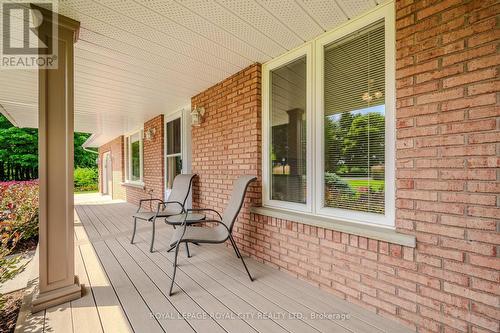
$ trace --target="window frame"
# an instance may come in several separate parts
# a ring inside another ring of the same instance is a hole
[[[311,162],[313,154],[313,134],[312,136],[314,118],[312,113],[313,109],[313,61],[313,51],[312,44],[308,43],[301,47],[285,54],[264,64],[262,70],[262,129],[263,133],[262,140],[263,150],[262,163],[263,179],[267,179],[262,183],[263,203],[265,206],[269,206],[304,212],[312,212],[313,195],[312,191],[313,173],[314,168]],[[275,200],[270,198],[271,191],[271,169],[270,165],[271,159],[271,150],[269,146],[271,142],[270,133],[271,117],[270,102],[270,74],[272,70],[279,68],[296,60],[304,56],[306,57],[306,157],[306,204]]]
[[[316,216],[326,217],[331,219],[394,228],[395,224],[395,86],[395,15],[394,2],[390,1],[371,10],[325,33],[302,46],[264,64],[262,68],[262,154],[263,182],[262,186],[263,206],[303,212]],[[384,215],[345,209],[324,207],[324,87],[324,46],[347,35],[360,30],[382,19],[384,20],[385,36],[385,210]],[[293,61],[303,55],[307,56],[307,126],[306,143],[307,155],[307,201],[306,205],[274,200],[270,200],[270,190],[271,178],[269,165],[270,161],[270,100],[269,79],[271,70]]]
[[[141,129],[130,132],[125,136],[125,144],[126,154],[125,158],[126,172],[126,177],[125,182],[129,184],[144,186],[143,175],[144,177],[144,165],[143,154],[144,156],[143,147],[143,133],[144,131],[142,127]],[[139,134],[139,148],[140,170],[140,180],[132,180],[132,173],[131,140],[130,140],[132,136],[137,135],[135,134]]]

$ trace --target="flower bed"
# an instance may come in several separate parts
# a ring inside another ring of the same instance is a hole
[[[11,181],[9,182],[0,182],[0,232],[2,249],[13,251],[19,243],[30,241],[38,237],[38,206],[39,190],[38,181]]]
[[[37,181],[12,181],[8,182],[0,182],[0,284],[15,277],[18,273],[24,269],[23,265],[19,263],[23,253],[35,248],[38,240],[38,227],[39,187]],[[8,314],[9,320],[9,329],[14,324],[20,302],[13,295],[17,295],[23,291],[19,291],[5,296],[0,294],[0,312],[2,316]],[[7,327],[2,327],[3,331]]]

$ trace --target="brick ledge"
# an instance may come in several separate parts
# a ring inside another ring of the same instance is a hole
[[[143,183],[138,183],[126,182],[122,182],[121,184],[122,186],[136,188],[144,190],[145,188],[145,184]]]
[[[296,222],[351,234],[377,240],[385,241],[389,243],[415,248],[416,246],[416,236],[400,233],[395,230],[377,226],[360,224],[353,222],[343,221],[331,218],[321,217],[303,213],[287,211],[282,209],[266,207],[253,207],[249,210],[254,214],[267,216]]]

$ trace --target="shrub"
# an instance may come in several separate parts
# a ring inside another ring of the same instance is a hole
[[[18,243],[38,238],[38,205],[39,189],[37,181],[26,181],[16,182],[13,181],[9,182],[0,182],[0,284],[12,278],[25,267],[19,265],[20,256],[11,255],[15,250]],[[3,305],[3,301],[0,296],[0,309]]]
[[[38,237],[38,205],[39,189],[37,181],[20,181],[18,182],[13,181],[0,183],[0,234],[2,238],[2,247],[13,247],[15,245],[14,238],[17,237],[19,241],[29,240]]]
[[[367,176],[368,174],[368,170],[367,168],[357,167],[351,167],[349,171],[349,175],[356,176],[356,177]]]
[[[98,181],[98,173],[97,169],[93,168],[78,168],[74,170],[74,183],[76,191],[96,191],[98,187],[97,185]]]
[[[355,194],[355,192],[351,187],[349,184],[336,174],[334,173],[325,173],[325,184],[330,191],[336,191],[341,194],[345,194],[351,196]]]
[[[344,164],[340,166],[336,169],[335,173],[338,175],[348,174],[349,170],[347,165]]]

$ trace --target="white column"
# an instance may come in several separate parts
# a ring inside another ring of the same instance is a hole
[[[73,77],[74,67],[73,47],[78,35],[79,23],[69,18],[36,8],[42,12],[44,22],[37,28],[39,38],[46,43],[50,38],[58,47],[58,67],[54,69],[39,69],[39,180],[40,184],[39,235],[39,285],[32,301],[32,311],[34,312],[81,297],[81,287],[75,274],[74,263],[74,218],[73,195],[73,175],[74,97]],[[58,36],[52,36],[50,32],[53,23],[58,27]]]

